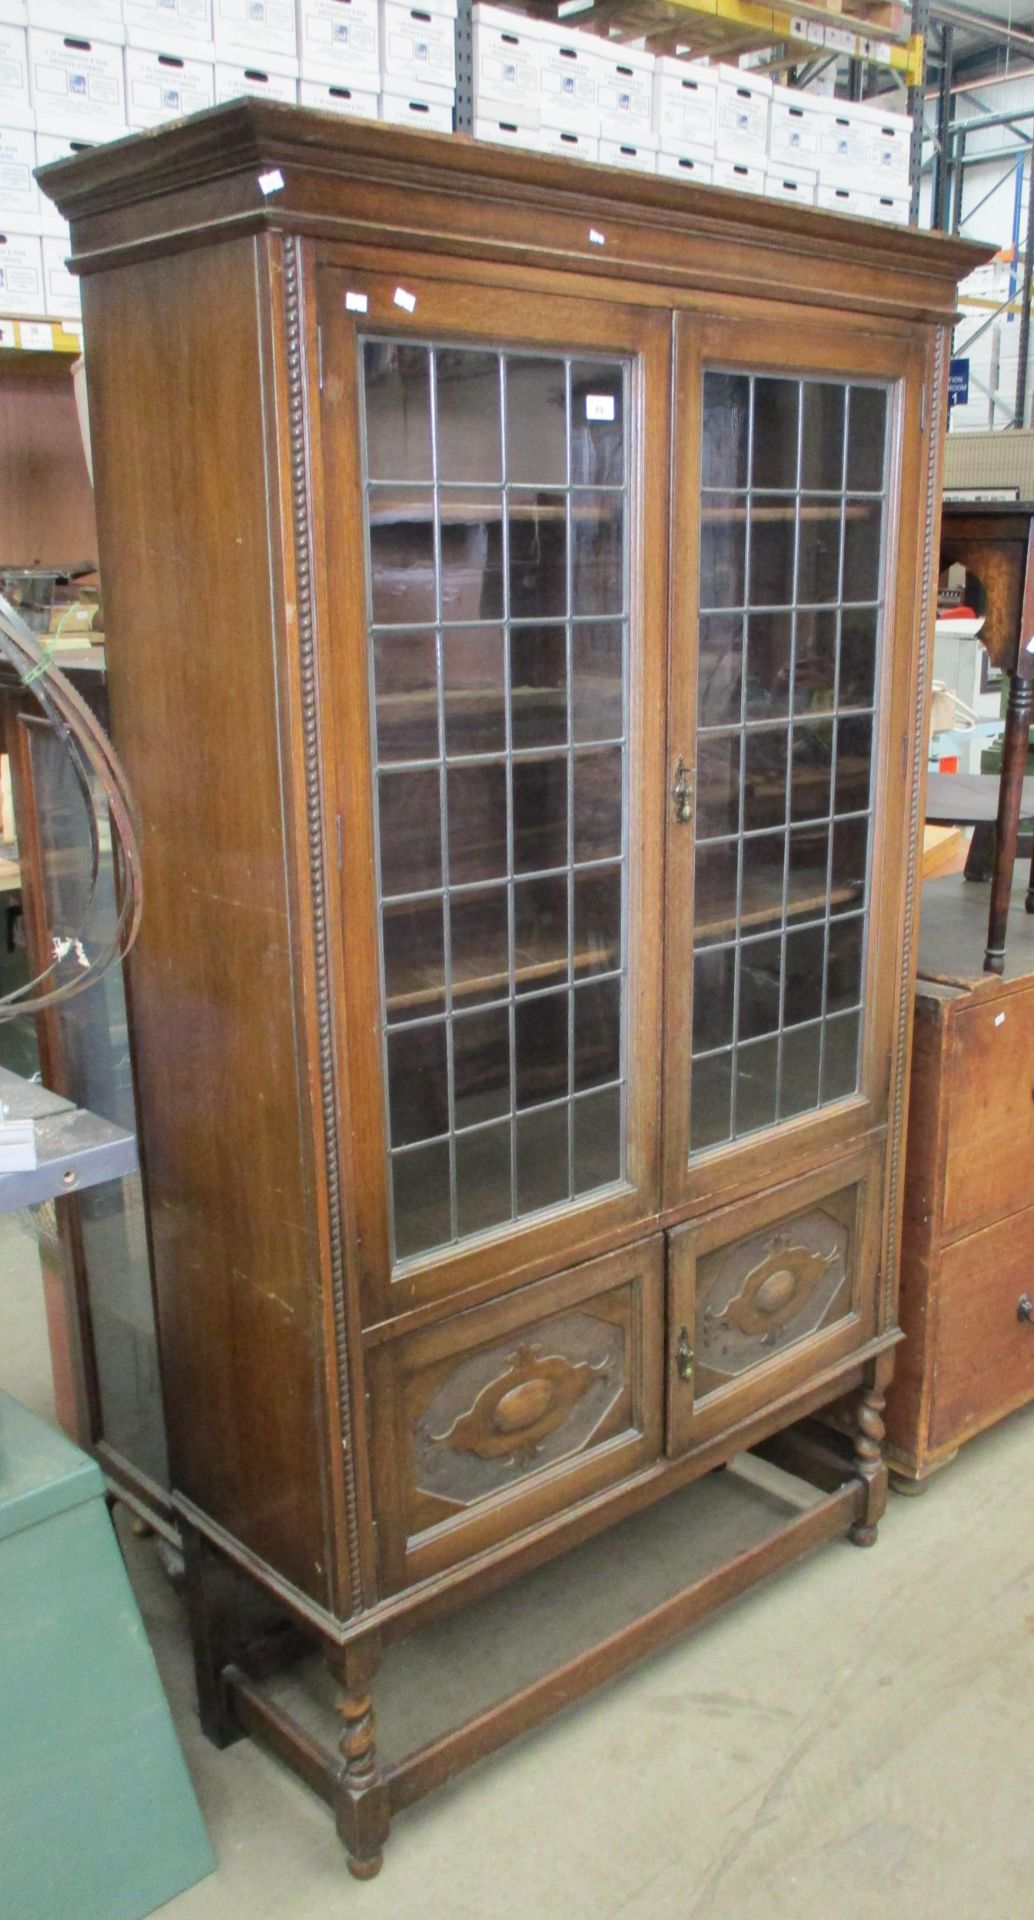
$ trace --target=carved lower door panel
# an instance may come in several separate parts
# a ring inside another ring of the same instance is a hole
[[[879,1146],[850,1156],[828,1169],[674,1231],[669,1238],[668,1390],[668,1452],[679,1454],[777,1399],[867,1341],[876,1332],[883,1151]]]
[[[660,1454],[662,1425],[663,1240],[656,1237],[376,1349],[369,1356],[376,1424],[376,1478],[382,1579],[387,1590],[400,1588],[517,1533],[591,1493],[614,1484]]]

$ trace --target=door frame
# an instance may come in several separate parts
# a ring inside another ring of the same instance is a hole
[[[897,810],[891,806],[892,785],[900,791],[915,763],[914,715],[919,653],[915,589],[924,512],[925,466],[920,457],[927,379],[926,338],[877,334],[829,314],[818,337],[802,336],[800,316],[786,314],[760,320],[682,313],[675,320],[674,419],[686,427],[673,435],[672,588],[668,757],[669,785],[681,757],[693,781],[697,763],[696,697],[702,375],[706,367],[804,377],[879,378],[891,385],[880,677],[875,696],[876,755],[859,1092],[758,1132],[690,1154],[690,1088],[692,1031],[694,831],[677,822],[670,796],[666,842],[667,908],[663,1154],[663,1208],[697,1212],[804,1172],[860,1137],[885,1130],[889,1119],[893,1060],[906,1037],[900,1027],[898,981],[910,852],[897,828]],[[914,511],[906,509],[901,494],[906,476],[919,482]]]
[[[325,506],[314,542],[319,632],[321,707],[328,822],[337,824],[338,895],[332,920],[344,931],[340,961],[343,996],[339,1036],[348,1111],[351,1250],[358,1275],[364,1327],[378,1326],[417,1307],[476,1288],[486,1297],[513,1284],[517,1274],[555,1267],[656,1216],[659,1196],[661,942],[664,819],[664,696],[666,669],[671,325],[669,312],[588,299],[404,275],[403,291],[414,305],[398,304],[399,275],[349,266],[335,249],[316,270],[322,402],[310,446],[316,496]],[[392,1273],[388,1219],[386,1110],[381,1061],[372,767],[369,714],[357,339],[367,333],[495,346],[532,346],[626,355],[631,359],[629,755],[625,789],[630,796],[626,1058],[628,1131],[628,1183],[403,1263]],[[345,308],[349,292],[366,300],[363,312]]]

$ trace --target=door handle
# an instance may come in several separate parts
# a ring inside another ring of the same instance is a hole
[[[1022,1323],[1034,1323],[1034,1303],[1029,1295],[1025,1293],[1020,1296],[1016,1311],[1018,1320]]]
[[[671,794],[674,805],[674,817],[677,824],[687,824],[692,821],[694,809],[694,774],[686,766],[684,759],[680,756],[677,762]]]
[[[675,1359],[676,1370],[680,1380],[687,1384],[692,1384],[695,1355],[689,1339],[688,1328],[684,1324],[681,1328],[676,1348]]]

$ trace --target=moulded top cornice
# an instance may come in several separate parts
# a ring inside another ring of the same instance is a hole
[[[406,190],[413,225],[419,229],[422,195],[467,197],[516,211],[575,213],[604,224],[607,217],[666,231],[682,241],[696,234],[778,249],[783,254],[870,268],[874,274],[922,275],[952,285],[992,253],[990,246],[747,194],[503,147],[461,136],[417,132],[271,101],[244,99],[97,147],[39,169],[39,184],[73,226],[74,265],[90,270],[97,244],[108,256],[119,244],[107,218],[102,242],[93,218],[146,209],[149,242],[184,231],[184,208],[175,209],[176,195],[235,182],[236,190],[224,214],[248,224],[302,230],[328,219],[326,193],[330,182]],[[280,168],[286,190],[264,195],[258,176]],[[320,184],[320,206],[307,205],[306,181]],[[131,245],[144,237],[136,219],[124,238]]]

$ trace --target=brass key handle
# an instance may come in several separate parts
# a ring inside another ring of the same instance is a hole
[[[680,757],[676,765],[674,782],[671,790],[675,813],[675,819],[678,824],[689,824],[693,817],[693,801],[694,775],[687,769],[684,759]]]
[[[675,1353],[676,1370],[680,1379],[687,1384],[692,1383],[694,1362],[694,1352],[690,1343],[687,1325],[682,1325]]]

